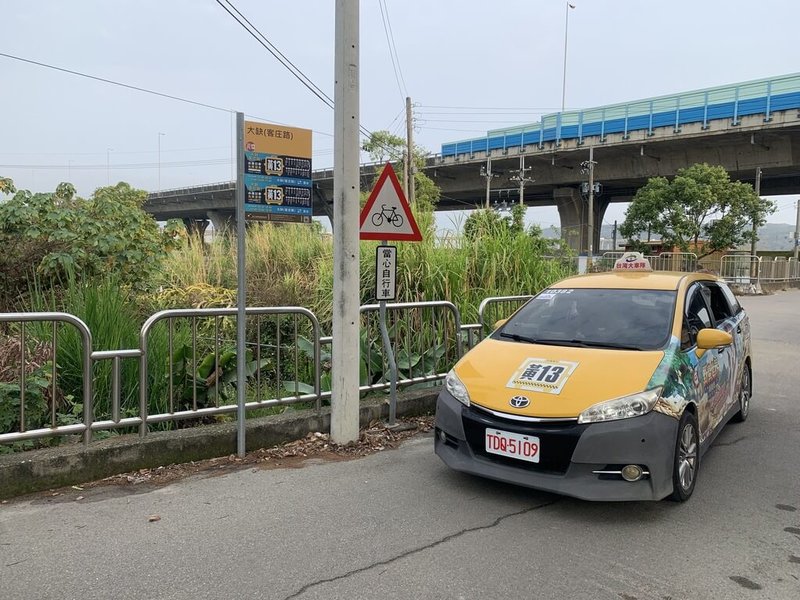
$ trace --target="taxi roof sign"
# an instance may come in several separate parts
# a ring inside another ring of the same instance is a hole
[[[642,253],[638,252],[627,252],[614,263],[614,271],[626,271],[630,272],[637,271],[643,271],[648,272],[653,270],[651,265],[648,259],[644,257]]]
[[[360,240],[386,240],[418,242],[422,240],[422,236],[393,168],[391,163],[387,162],[365,205],[360,213]]]

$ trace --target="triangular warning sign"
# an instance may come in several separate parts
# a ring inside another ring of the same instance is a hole
[[[391,164],[387,162],[360,215],[360,240],[422,241],[422,237],[404,194]]]

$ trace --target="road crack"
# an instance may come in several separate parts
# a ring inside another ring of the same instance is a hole
[[[549,502],[497,517],[491,524],[467,528],[441,538],[430,543],[401,553],[396,556],[361,567],[336,576],[322,579],[306,584],[293,594],[288,596],[283,600],[290,600],[298,597],[310,589],[328,583],[348,578],[354,575],[362,573],[379,566],[385,566],[407,557],[438,546],[469,533],[490,529],[495,527],[507,519],[525,514],[554,505],[562,499],[559,498]]]
[[[734,440],[726,442],[718,442],[713,445],[716,446],[721,447],[726,446],[731,446],[736,444],[746,439],[747,439],[748,436],[743,436]]]

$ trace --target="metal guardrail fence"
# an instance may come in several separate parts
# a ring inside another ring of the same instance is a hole
[[[16,412],[9,431],[0,432],[0,444],[81,434],[86,445],[92,440],[92,431],[137,429],[143,437],[152,425],[189,419],[200,419],[236,412],[234,397],[227,399],[224,386],[235,386],[235,308],[166,310],[153,315],[141,326],[138,349],[93,350],[91,331],[81,319],[67,313],[0,313],[5,340],[14,340],[17,358],[3,365],[2,397]],[[248,392],[247,411],[297,403],[313,403],[318,410],[330,396],[328,367],[332,337],[322,335],[317,317],[304,307],[251,307],[246,310],[248,321]],[[387,315],[391,341],[399,369],[398,385],[429,384],[443,379],[454,362],[491,332],[496,321],[508,317],[533,296],[488,297],[479,305],[479,323],[463,324],[457,306],[445,301],[387,304]],[[725,255],[716,260],[700,260],[692,253],[665,253],[650,258],[655,270],[693,271],[700,268],[714,272],[731,284],[752,286],[764,282],[800,280],[799,261],[782,257],[770,259],[742,254]],[[378,342],[378,304],[361,306],[362,350],[362,393],[389,388],[387,363]],[[79,361],[81,376],[81,416],[72,415],[71,423],[61,423],[59,410],[59,359],[65,353],[58,343],[65,324],[74,328],[73,359]],[[123,365],[132,360],[138,367],[137,390],[123,390]],[[27,360],[35,342],[46,347],[47,361],[34,373]],[[595,259],[592,270],[609,270],[622,253],[608,252]],[[153,364],[151,346],[154,342],[166,344],[166,365]],[[99,397],[100,376],[111,377],[109,397]],[[39,422],[31,423],[31,400],[37,399]],[[154,393],[158,395],[164,409],[151,412]],[[17,373],[16,382],[8,382],[10,372]],[[110,370],[98,368],[110,360]],[[45,419],[41,405],[47,403]]]

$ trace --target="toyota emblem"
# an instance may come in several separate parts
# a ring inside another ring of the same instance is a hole
[[[530,401],[527,397],[523,396],[515,396],[510,399],[509,404],[513,407],[518,409],[527,407],[530,403]]]

